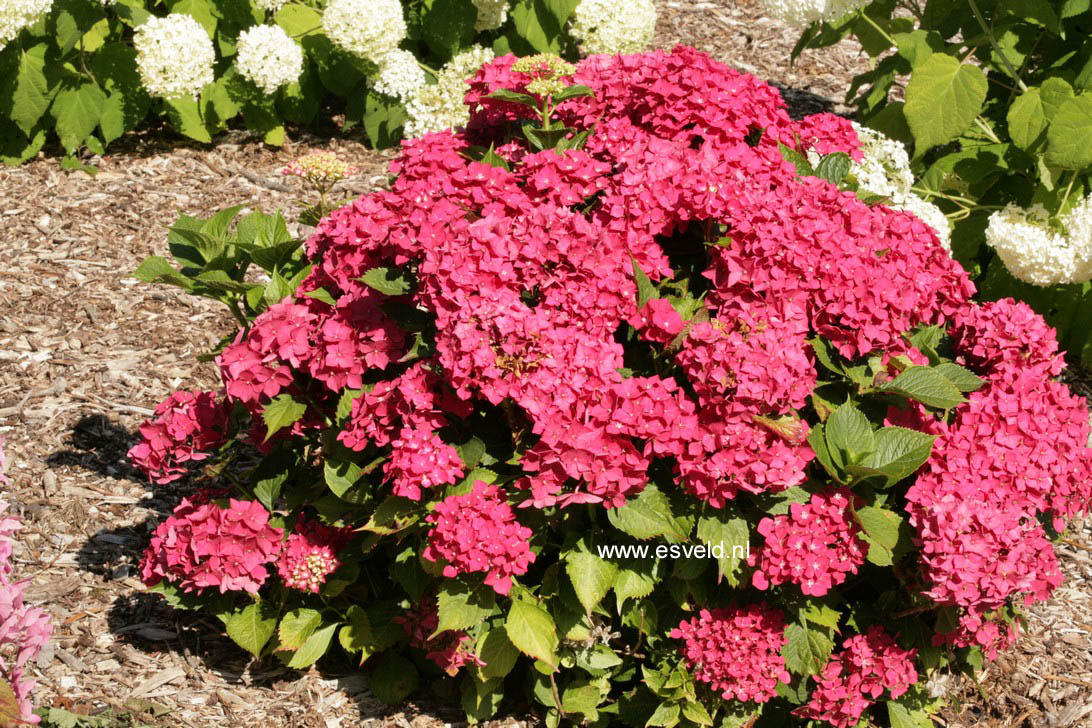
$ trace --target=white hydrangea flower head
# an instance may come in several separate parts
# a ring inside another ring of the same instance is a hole
[[[778,20],[794,28],[804,28],[817,21],[826,21],[839,19],[867,5],[870,0],[761,0],[768,17]]]
[[[377,62],[386,55],[395,50],[408,33],[400,0],[330,0],[322,14],[322,25],[326,35],[334,44],[355,55]]]
[[[50,11],[52,4],[52,0],[0,0],[0,50],[17,37],[22,30],[33,25]]]
[[[262,10],[276,13],[288,0],[253,0],[256,7]]]
[[[889,196],[895,198],[908,196],[913,185],[914,177],[910,167],[909,156],[903,143],[889,138],[877,131],[862,126],[856,122],[851,122],[862,144],[862,160],[852,166],[850,174],[855,178],[860,189],[876,195]]]
[[[405,137],[412,138],[428,133],[465,125],[469,120],[469,110],[464,101],[467,88],[466,81],[476,73],[482,65],[493,60],[494,54],[491,49],[480,46],[475,46],[453,57],[440,71],[436,84],[420,86],[406,104],[408,119],[404,127]]]
[[[493,30],[503,25],[508,16],[508,0],[471,0],[477,9],[477,17],[475,25],[475,31]]]
[[[573,12],[572,31],[574,36],[580,40],[586,54],[606,54],[635,53],[646,49],[652,40],[658,13],[652,0],[582,0]]]
[[[1061,230],[1050,225],[1050,215],[1043,206],[1037,205],[1025,210],[1010,204],[1006,208],[991,215],[986,232],[986,243],[993,247],[1009,271],[1015,278],[1039,286],[1080,283],[1092,280],[1092,196],[1081,201],[1059,219]]]
[[[144,87],[152,95],[169,99],[187,96],[197,97],[203,87],[214,80],[215,51],[211,39],[203,26],[190,15],[173,13],[163,17],[153,16],[137,27],[132,40],[137,52],[137,64]]]
[[[249,28],[240,33],[237,43],[236,67],[241,75],[252,82],[267,94],[274,94],[280,87],[296,82],[302,73],[304,58],[301,46],[288,35],[281,27],[273,25],[262,25]]]
[[[378,75],[374,83],[374,89],[388,96],[407,102],[412,98],[417,90],[426,84],[426,75],[414,54],[406,50],[396,49],[381,58],[378,64],[379,68]]]

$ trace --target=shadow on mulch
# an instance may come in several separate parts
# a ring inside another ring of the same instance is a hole
[[[110,421],[104,414],[95,414],[82,417],[73,427],[68,438],[69,449],[60,450],[49,455],[45,463],[51,468],[62,466],[72,466],[92,471],[100,475],[116,479],[123,479],[146,485],[148,480],[129,464],[126,454],[128,449],[139,440],[136,434]]]

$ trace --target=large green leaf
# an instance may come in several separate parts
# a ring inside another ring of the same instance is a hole
[[[1046,159],[1051,163],[1067,169],[1080,170],[1092,165],[1092,93],[1084,93],[1063,103],[1054,117],[1047,132],[1048,144]]]
[[[97,80],[107,94],[99,122],[104,141],[109,143],[127,131],[134,129],[146,116],[151,104],[150,98],[142,86],[136,67],[136,52],[131,46],[118,42],[106,43],[92,56],[90,66]]]
[[[495,592],[492,588],[479,585],[475,589],[455,580],[450,579],[445,581],[437,593],[437,602],[438,622],[433,634],[451,630],[465,630],[478,624],[495,612]]]
[[[289,394],[282,394],[273,398],[269,404],[265,406],[262,416],[267,428],[266,441],[281,429],[294,423],[300,419],[306,411],[306,405],[297,401]]]
[[[457,53],[471,44],[475,35],[476,7],[472,0],[426,0],[423,12],[423,30],[424,40],[433,54],[442,61],[446,61]]]
[[[10,94],[0,94],[0,114],[7,116],[29,137],[37,123],[45,114],[58,90],[55,68],[51,63],[47,65],[45,57],[47,49],[47,44],[38,44],[20,52],[14,76],[6,82],[10,89]]]
[[[1021,148],[1026,150],[1034,146],[1047,129],[1048,123],[1039,87],[1034,87],[1019,96],[1010,107],[1007,116],[1007,123],[1010,136],[1015,144]]]
[[[225,626],[228,636],[241,647],[256,656],[260,655],[262,649],[276,631],[277,621],[275,611],[268,603],[259,601],[251,604],[242,609],[233,613],[227,618]]]
[[[613,564],[588,551],[574,551],[565,556],[565,568],[578,598],[587,613],[591,612],[594,608],[606,595],[614,583],[618,568]]]
[[[505,624],[506,632],[509,640],[519,651],[556,669],[558,664],[557,657],[558,637],[554,621],[548,612],[538,605],[516,598],[512,603]]]
[[[331,623],[313,632],[286,663],[288,667],[295,669],[303,669],[313,664],[325,654],[329,647],[335,633],[340,625],[339,623]]]
[[[92,82],[82,79],[73,85],[65,85],[58,93],[53,103],[51,111],[56,121],[56,130],[63,146],[69,154],[74,153],[93,132],[98,125],[106,102],[106,97],[102,90]]]
[[[497,626],[487,632],[479,642],[478,649],[479,658],[487,664],[479,670],[484,678],[496,678],[503,677],[510,672],[518,658],[519,652],[509,639],[505,626]]]
[[[318,610],[309,608],[299,608],[288,612],[282,619],[278,627],[278,649],[298,650],[322,623],[322,615]]]
[[[697,524],[697,533],[699,540],[713,548],[720,546],[724,554],[717,557],[718,567],[718,581],[726,578],[729,585],[734,586],[738,584],[737,572],[742,561],[739,551],[748,547],[749,529],[748,522],[734,511],[725,509],[713,509],[699,518]]]
[[[825,424],[826,443],[831,457],[838,466],[843,467],[858,462],[875,449],[875,445],[872,427],[866,416],[853,405],[848,403],[841,406],[830,416]]]
[[[912,474],[929,458],[935,437],[918,431],[899,427],[884,427],[875,433],[875,450],[861,463],[865,466],[882,472],[886,478],[887,484],[893,484]]]
[[[620,614],[628,598],[639,600],[649,595],[655,588],[657,579],[655,573],[654,562],[648,559],[641,560],[631,560],[619,567],[613,586],[617,608]]]
[[[881,391],[900,394],[928,406],[944,409],[950,409],[966,401],[957,387],[941,373],[929,367],[921,366],[914,366],[905,370],[894,379],[876,387]]]
[[[802,675],[813,675],[818,673],[829,657],[833,649],[833,642],[826,629],[813,629],[798,623],[792,623],[784,630],[787,641],[781,652],[787,669],[794,673]]]
[[[648,484],[636,498],[632,498],[621,508],[608,510],[608,518],[614,527],[637,539],[644,540],[663,536],[678,540],[684,540],[689,536],[690,526],[689,522],[673,513],[671,503],[666,495],[653,484]]]
[[[373,671],[369,675],[369,687],[375,696],[388,705],[396,705],[400,703],[417,688],[419,677],[417,671],[412,662],[401,656],[391,652],[387,652],[376,658]]]
[[[210,143],[212,139],[210,132],[201,116],[200,108],[196,99],[187,96],[174,99],[169,99],[164,101],[167,112],[168,118],[176,131],[199,142]]]
[[[946,54],[935,53],[922,62],[914,71],[907,86],[904,113],[915,138],[917,155],[921,155],[930,148],[952,140],[968,128],[981,111],[987,94],[987,82],[983,71],[978,67],[958,60]]]

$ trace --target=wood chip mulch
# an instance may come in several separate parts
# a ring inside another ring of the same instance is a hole
[[[267,149],[244,135],[232,134],[212,148],[189,145],[162,131],[133,136],[98,161],[99,175],[61,172],[56,159],[39,159],[16,169],[0,167],[0,433],[5,437],[12,487],[5,495],[27,522],[17,560],[19,573],[32,579],[27,598],[51,611],[56,637],[34,667],[39,703],[89,714],[112,710],[153,726],[249,726],[328,728],[359,725],[428,728],[462,722],[459,710],[412,703],[390,711],[370,695],[363,677],[337,665],[301,674],[267,663],[255,665],[223,635],[215,619],[171,610],[156,597],[142,593],[135,565],[152,529],[177,503],[178,493],[154,489],[127,465],[125,453],[152,407],[174,389],[218,386],[213,366],[196,362],[233,324],[219,304],[135,281],[127,275],[146,255],[166,253],[166,227],[181,213],[204,216],[236,203],[269,213],[281,208],[294,220],[301,191],[275,171],[307,148],[333,148],[363,168],[339,192],[350,197],[382,185],[389,156],[354,141],[308,138],[282,150]],[[986,671],[981,687],[953,681],[939,686],[960,701],[941,716],[947,726],[1092,726],[1092,527],[1075,529],[1059,550],[1068,580],[1051,601],[1030,608],[1027,637]],[[687,43],[781,86],[797,113],[836,109],[849,77],[867,68],[867,60],[850,44],[804,54],[792,67],[786,62],[796,33],[762,17],[755,1],[661,1],[657,46]],[[492,722],[494,726],[539,725],[535,718],[519,716]]]

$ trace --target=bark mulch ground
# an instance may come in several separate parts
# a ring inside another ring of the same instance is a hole
[[[126,140],[97,163],[99,175],[61,172],[56,158],[0,170],[0,433],[7,439],[11,499],[27,524],[17,559],[20,573],[32,579],[27,598],[48,608],[56,624],[54,641],[35,666],[39,702],[85,714],[112,713],[118,725],[320,727],[363,725],[430,727],[461,722],[461,712],[429,704],[387,709],[371,696],[361,675],[336,664],[302,674],[268,663],[254,664],[224,636],[216,619],[171,610],[141,588],[135,565],[152,529],[177,503],[178,492],[153,489],[129,467],[124,456],[141,421],[158,401],[177,388],[215,387],[213,366],[196,362],[233,324],[219,304],[135,281],[127,275],[146,255],[166,253],[166,227],[181,213],[203,216],[235,203],[269,213],[281,208],[291,220],[300,210],[299,189],[276,175],[276,169],[307,148],[333,148],[363,167],[340,191],[348,198],[382,185],[389,157],[352,140],[305,138],[281,150],[265,148],[245,135],[232,134],[212,148],[193,146],[165,132],[149,132]],[[1059,550],[1068,580],[1051,601],[1029,609],[1027,637],[987,670],[982,686],[940,679],[935,687],[959,698],[941,718],[947,726],[1092,726],[1092,528],[1075,529]],[[686,43],[779,85],[798,113],[835,109],[850,76],[867,68],[867,60],[850,44],[804,54],[792,67],[787,61],[796,33],[762,17],[754,0],[687,1],[662,1],[656,45]],[[521,716],[493,722],[495,726],[538,725],[535,719]]]

